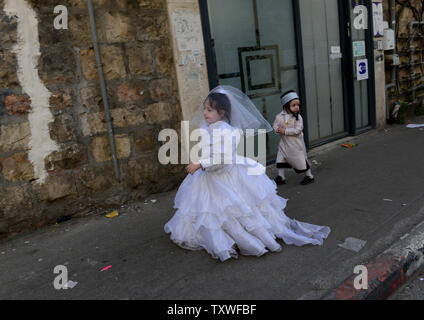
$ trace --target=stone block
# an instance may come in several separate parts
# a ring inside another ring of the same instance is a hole
[[[69,12],[76,9],[87,11],[87,0],[61,0],[58,4],[58,0],[42,0],[44,1],[36,0],[25,0],[30,4],[32,8],[37,9],[37,11],[52,11],[55,6],[59,4],[63,5],[67,7]],[[100,8],[109,7],[113,4],[112,0],[93,0],[94,8]]]
[[[92,140],[91,147],[91,151],[96,162],[104,162],[112,160],[112,155],[110,146],[109,137],[97,137]],[[129,139],[127,135],[123,134],[124,135],[115,135],[115,142],[117,154],[118,159],[127,158],[131,155],[131,147]]]
[[[155,53],[155,57],[156,65],[158,69],[159,73],[169,75],[173,73],[174,67],[173,58],[173,54],[170,45],[167,44],[167,45],[156,48]]]
[[[2,173],[5,179],[11,182],[14,182],[22,180],[32,180],[34,177],[34,171],[33,166],[30,162],[26,153],[18,153],[4,159],[0,159],[0,166],[2,169]]]
[[[87,148],[81,144],[76,143],[71,145],[62,147],[61,150],[51,153],[45,160],[45,166],[48,171],[65,170],[73,169],[82,166],[88,162]]]
[[[164,0],[138,0],[140,8],[145,9],[164,9],[166,5]]]
[[[111,109],[111,116],[113,120],[113,126],[122,128],[123,127],[127,127],[136,126],[141,124],[145,121],[143,112],[141,108],[135,105],[125,108]]]
[[[106,120],[104,112],[98,112],[96,113],[85,113],[80,115],[81,122],[82,132],[84,136],[90,136],[107,131],[107,127]]]
[[[0,127],[0,152],[7,152],[23,150],[29,150],[28,144],[30,139],[31,132],[30,131],[30,127],[28,121],[23,123],[16,124],[10,125],[4,125]]]
[[[136,82],[126,82],[119,85],[116,90],[117,100],[120,103],[134,102],[143,101],[149,97],[149,93],[147,89],[147,82],[141,81]]]
[[[85,108],[92,112],[95,111],[100,111],[104,110],[103,100],[101,90],[99,86],[95,86],[97,87],[88,87],[82,88],[80,92],[83,105]],[[112,101],[113,97],[112,92],[107,86],[108,101]]]
[[[62,47],[68,45],[70,37],[68,36],[70,35],[69,30],[63,29],[55,29],[54,25],[54,21],[57,15],[53,13],[53,8],[57,5],[54,5],[49,13],[43,12],[37,14],[38,22],[38,27],[39,39],[41,50],[43,54],[51,46],[60,46]],[[69,22],[73,20],[68,18],[68,28],[69,26]]]
[[[171,82],[169,79],[165,78],[166,79],[159,79],[151,80],[149,83],[149,87],[151,98],[158,101],[169,98],[171,96],[172,90],[171,86]]]
[[[55,120],[49,124],[51,138],[59,142],[68,142],[76,139],[74,122],[72,116],[68,114],[62,114],[55,117]]]
[[[16,58],[14,53],[10,53],[6,51],[0,50],[0,88],[8,88],[15,87],[20,85],[17,75],[17,63]]]
[[[69,18],[68,25],[70,37],[70,41],[74,46],[79,47],[85,46],[93,44],[93,40],[92,36],[91,25],[87,9],[84,13],[72,13]],[[95,19],[96,21],[97,37],[99,42],[104,42],[105,40],[102,32],[100,32],[101,28],[100,24],[103,18],[96,13]]]
[[[16,44],[17,40],[17,20],[14,18],[10,18],[6,15],[2,15],[1,17],[0,15],[0,48],[9,49],[10,49]],[[1,4],[0,5],[0,9],[1,8],[5,7]]]
[[[153,14],[149,15],[141,15],[137,18],[136,33],[137,40],[142,41],[151,41],[168,39],[169,34],[168,29],[168,23],[166,14]]]
[[[62,84],[72,84],[78,82],[78,77],[76,71],[76,64],[74,54],[71,48],[65,47],[50,47],[47,51],[42,53],[40,60],[40,69],[39,71],[40,77],[46,86],[52,86]]]
[[[127,54],[129,62],[129,69],[131,74],[136,76],[139,75],[145,76],[149,76],[153,75],[154,71],[153,63],[152,46],[150,45],[141,45],[134,47],[130,47],[126,49]]]
[[[159,170],[159,166],[158,162],[150,158],[140,158],[140,159],[128,161],[128,182],[131,187],[135,188],[140,185],[157,182],[160,178],[158,174]]]
[[[73,90],[70,88],[65,88],[57,90],[51,92],[50,103],[50,108],[55,109],[63,109],[68,107],[72,105],[73,103]]]
[[[77,191],[74,179],[71,174],[65,174],[63,175],[49,176],[44,184],[38,184],[35,182],[32,183],[33,187],[33,191],[37,199],[41,201],[53,201],[67,197],[77,195]]]
[[[115,8],[118,9],[123,12],[138,12],[140,9],[138,2],[138,0],[117,0],[119,1],[115,1]]]
[[[5,105],[8,111],[9,116],[10,115],[18,115],[27,114],[31,109],[31,101],[29,96],[25,94],[20,95],[14,94],[5,97]]]
[[[112,109],[111,112],[112,122],[114,128],[120,128],[134,126],[142,124],[145,121],[143,111],[137,106],[129,106],[131,107]],[[81,115],[81,120],[83,135],[90,136],[98,134],[107,131],[106,117],[104,112],[100,112],[96,113],[91,113],[89,114],[85,113]]]
[[[113,166],[106,166],[99,168],[90,168],[86,167],[81,169],[76,175],[76,181],[78,186],[82,186],[78,189],[87,189],[89,193],[97,192],[109,189],[110,188],[117,184],[114,173]]]
[[[153,124],[158,123],[165,121],[170,120],[173,116],[170,105],[171,104],[167,103],[160,102],[148,106],[145,110],[145,113],[146,119],[149,124]]]
[[[105,46],[101,46],[100,51],[101,58],[103,67],[104,76],[106,80],[110,80],[120,78],[125,78],[126,76],[125,64],[124,63],[122,51],[120,47],[111,45],[107,45]],[[82,71],[84,76],[87,80],[98,80],[98,71],[95,56],[94,49],[90,48],[91,49],[85,49],[80,51],[80,59],[82,67]]]
[[[158,140],[159,130],[158,128],[150,128],[141,131],[137,131],[134,138],[134,143],[136,154],[141,155],[142,155],[148,152],[153,152],[157,153],[159,148],[160,144]]]
[[[108,42],[123,42],[134,41],[135,37],[132,28],[131,22],[129,17],[122,14],[118,12],[109,11],[104,13],[104,20],[106,37]]]
[[[25,209],[32,209],[32,201],[27,189],[28,189],[26,185],[18,185],[20,186],[6,187],[0,187],[0,191],[2,195],[0,198],[0,215],[2,215],[6,221],[13,221],[25,219],[26,215]]]

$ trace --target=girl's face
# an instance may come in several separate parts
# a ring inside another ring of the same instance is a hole
[[[300,109],[300,101],[299,99],[295,99],[290,102],[290,106],[289,106],[291,113],[295,114],[299,113]]]
[[[207,99],[204,104],[203,114],[205,119],[208,124],[211,124],[216,122],[222,120],[223,116],[214,108],[213,108],[209,99]]]

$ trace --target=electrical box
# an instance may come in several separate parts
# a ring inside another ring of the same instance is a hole
[[[384,30],[384,40],[383,38],[384,46],[384,50],[393,50],[395,47],[395,35],[394,30],[393,30],[389,28]]]

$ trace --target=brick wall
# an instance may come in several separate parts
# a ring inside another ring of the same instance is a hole
[[[44,183],[39,183],[28,155],[30,148],[31,126],[27,116],[33,111],[31,97],[24,92],[17,75],[17,58],[12,49],[17,41],[17,19],[8,17],[3,10],[5,0],[0,1],[0,237],[55,222],[57,217],[73,214],[98,206],[115,206],[131,199],[140,199],[149,194],[170,190],[181,182],[184,172],[180,166],[161,166],[157,160],[157,152],[160,145],[156,138],[162,128],[173,128],[178,130],[181,113],[178,100],[165,0],[94,0],[97,27],[104,73],[106,80],[122,179],[118,183],[115,179],[108,135],[92,40],[86,0],[61,0],[60,4],[68,7],[69,19],[69,30],[54,30],[53,22],[56,15],[52,10],[59,2],[51,0],[27,0],[37,14],[41,55],[39,59],[38,73],[43,83],[51,93],[49,108],[54,117],[48,126],[50,136],[59,146],[59,150],[49,154],[44,160],[48,176]]]

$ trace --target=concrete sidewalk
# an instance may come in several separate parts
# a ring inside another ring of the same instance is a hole
[[[111,219],[98,215],[72,220],[59,225],[47,227],[33,233],[0,243],[0,299],[269,299],[320,299],[327,296],[352,274],[355,266],[366,264],[380,254],[398,243],[399,239],[424,220],[424,130],[393,126],[387,130],[370,132],[357,137],[343,139],[358,144],[354,149],[341,148],[339,143],[331,144],[311,152],[316,183],[305,187],[298,184],[303,176],[287,175],[288,184],[279,188],[279,195],[289,199],[286,215],[297,220],[331,227],[332,232],[322,247],[308,246],[303,247],[285,246],[281,253],[270,253],[259,258],[242,256],[238,259],[222,263],[213,259],[205,251],[193,252],[178,248],[163,231],[163,227],[173,214],[173,201],[176,191],[152,196],[145,202],[132,203],[117,209],[121,215]],[[69,272],[69,279],[78,283],[73,289],[55,290],[52,283],[57,275],[52,271],[56,265],[66,265]],[[358,253],[338,247],[349,236],[367,241],[365,247]],[[270,176],[274,175],[276,169],[270,168]],[[109,270],[99,271],[111,265]]]

